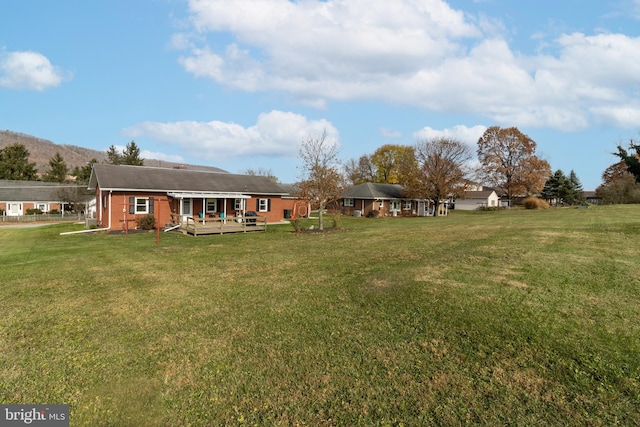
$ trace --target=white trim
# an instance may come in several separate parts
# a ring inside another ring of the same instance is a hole
[[[239,193],[231,193],[209,192],[167,192],[167,195],[171,197],[180,199],[189,198],[200,198],[204,199],[209,198],[222,198],[245,199],[250,199],[251,196]]]

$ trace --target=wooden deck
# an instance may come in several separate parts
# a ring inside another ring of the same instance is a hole
[[[263,216],[254,216],[252,217],[202,218],[187,217],[186,220],[183,220],[179,229],[183,232],[194,236],[203,235],[245,232],[262,231],[266,231],[267,225],[267,218]]]

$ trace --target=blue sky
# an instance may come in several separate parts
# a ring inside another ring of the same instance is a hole
[[[586,190],[600,185],[602,171],[617,160],[612,154],[617,144],[640,138],[640,0],[542,0],[533,2],[514,0],[131,0],[22,0],[4,2],[0,8],[0,129],[21,132],[61,143],[103,150],[135,140],[146,157],[193,164],[211,165],[236,173],[259,168],[271,170],[283,182],[295,182],[300,175],[298,156],[299,143],[324,131],[339,144],[343,161],[370,154],[384,144],[412,145],[420,139],[450,135],[473,146],[488,126],[517,127],[538,143],[538,154],[549,162],[553,170],[576,171]]]

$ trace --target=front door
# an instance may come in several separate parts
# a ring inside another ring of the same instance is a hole
[[[7,215],[10,216],[23,216],[22,205],[21,203],[10,203],[8,204],[7,205]]]
[[[190,198],[185,198],[181,199],[181,210],[182,220],[186,222],[186,217],[188,217],[192,216],[192,199]]]

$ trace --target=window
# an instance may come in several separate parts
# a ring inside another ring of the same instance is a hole
[[[355,206],[353,198],[346,198],[344,199],[343,200],[343,205],[346,207],[353,207]]]
[[[206,199],[206,212],[217,212],[217,199]]]
[[[390,210],[392,211],[396,211],[400,210],[400,202],[396,200],[392,200],[394,201],[390,201]]]
[[[409,200],[404,200],[402,209],[405,210],[411,210],[412,208],[412,202]]]
[[[138,214],[147,214],[149,211],[149,199],[147,198],[136,198],[135,201],[135,213]]]
[[[257,199],[257,210],[260,212],[269,212],[270,210],[270,199]]]
[[[49,211],[49,207],[48,204],[41,203],[36,205],[37,209],[38,209],[42,212],[47,212]]]
[[[245,199],[240,199],[236,198],[234,201],[234,210],[245,210],[246,208],[246,203]]]

